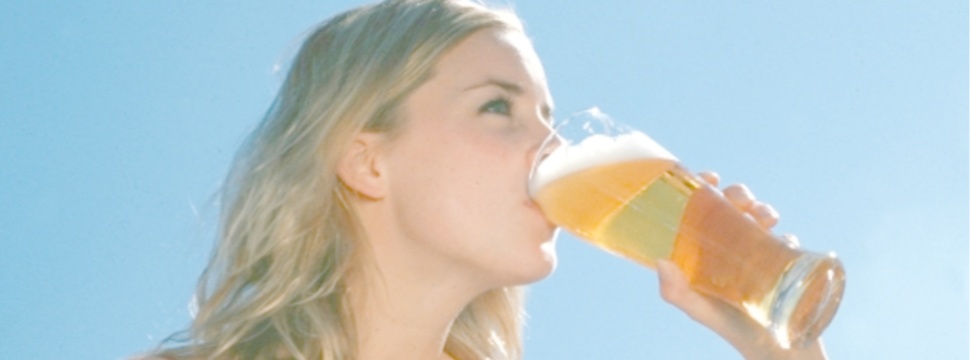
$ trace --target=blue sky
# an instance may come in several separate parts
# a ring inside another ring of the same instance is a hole
[[[560,116],[592,105],[647,132],[695,170],[717,170],[727,183],[744,182],[783,214],[777,231],[797,233],[806,249],[837,252],[847,267],[848,285],[843,305],[824,337],[832,358],[924,359],[967,359],[970,346],[968,303],[968,7],[966,1],[743,2],[599,1],[545,2],[513,1],[543,59]],[[301,34],[314,24],[359,1],[227,1],[127,2],[123,1],[37,2],[14,0],[0,3],[0,245],[0,285],[0,359],[117,358],[145,348],[185,325],[192,288],[209,252],[216,209],[211,200],[236,148],[268,107],[282,76],[273,69],[295,51]],[[659,299],[655,273],[565,236],[559,241],[560,267],[554,275],[530,288],[527,359],[739,358],[726,344]]]

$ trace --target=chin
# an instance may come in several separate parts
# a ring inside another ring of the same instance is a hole
[[[558,259],[556,248],[556,239],[558,236],[558,228],[548,240],[540,245],[540,249],[544,257],[545,262],[547,265],[547,269],[545,273],[541,278],[544,278],[552,273],[555,269],[557,265]]]
[[[538,249],[538,253],[530,260],[528,265],[524,266],[522,270],[521,279],[516,285],[524,285],[536,282],[549,276],[556,268],[558,259],[555,247],[555,233],[549,239],[541,244]]]

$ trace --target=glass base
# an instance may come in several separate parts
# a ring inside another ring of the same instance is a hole
[[[794,261],[782,276],[775,289],[773,299],[769,301],[768,328],[779,345],[784,348],[801,347],[815,341],[832,320],[840,303],[844,291],[845,273],[841,262],[832,254],[805,253]]]

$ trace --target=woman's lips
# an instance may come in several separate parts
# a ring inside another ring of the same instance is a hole
[[[551,222],[545,215],[539,206],[533,200],[529,199],[524,203],[533,211],[538,214],[550,229],[556,228],[556,225]]]

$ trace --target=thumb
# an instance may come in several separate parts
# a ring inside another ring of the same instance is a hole
[[[659,278],[661,297],[667,302],[678,308],[696,321],[719,333],[726,330],[727,325],[723,315],[723,304],[715,303],[715,300],[708,298],[692,289],[686,276],[674,263],[668,260],[657,260],[657,270]]]

